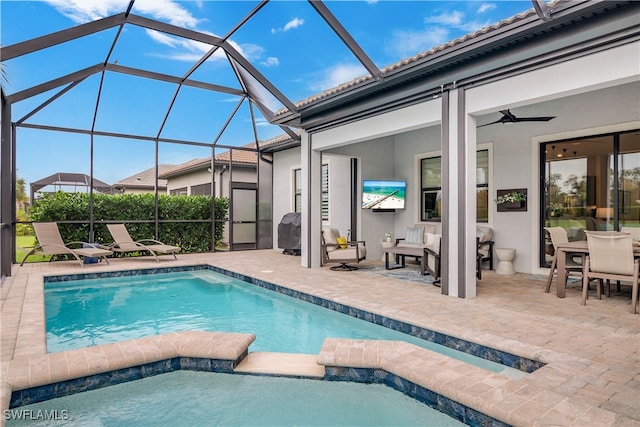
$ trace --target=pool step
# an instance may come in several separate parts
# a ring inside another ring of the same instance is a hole
[[[311,354],[299,354],[266,352],[250,352],[246,358],[235,368],[234,372],[244,373],[265,374],[300,377],[324,378],[324,366],[318,365],[316,361],[318,356]]]

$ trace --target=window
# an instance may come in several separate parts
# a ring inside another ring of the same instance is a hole
[[[326,222],[329,218],[329,181],[328,164],[322,164],[322,186],[321,190],[322,220]],[[294,169],[294,206],[295,212],[301,212],[302,208],[301,169]]]
[[[187,195],[187,187],[181,187],[183,188],[179,188],[170,190],[170,195]]]
[[[211,195],[211,183],[208,183],[204,184],[191,186],[191,195],[207,195],[207,196]]]
[[[441,220],[442,210],[442,177],[441,156],[427,158],[421,159],[421,181],[420,185],[421,191],[421,221],[437,221]],[[476,192],[477,196],[477,222],[488,222],[489,202],[489,154],[488,150],[479,150],[477,154],[476,178],[477,186]]]
[[[294,172],[294,212],[302,212],[302,202],[301,197],[302,199],[301,178],[301,169],[295,169]]]
[[[329,181],[328,164],[323,164],[322,167],[322,190],[321,188],[322,219],[324,221],[329,221]]]

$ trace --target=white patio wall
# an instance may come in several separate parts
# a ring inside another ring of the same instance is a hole
[[[527,188],[530,195],[527,212],[498,213],[494,203],[490,203],[489,225],[494,228],[496,245],[517,248],[517,254],[514,264],[517,271],[527,273],[545,273],[538,266],[539,197],[538,178],[538,143],[546,141],[640,128],[640,43],[635,43],[602,52],[466,90],[466,112],[477,117],[479,123],[486,123],[499,118],[498,109],[517,108],[519,116],[550,115],[558,117],[547,123],[520,123],[510,126],[498,124],[477,129],[476,140],[479,147],[491,147],[493,171],[489,196],[494,199],[497,188]],[[361,178],[390,178],[407,180],[409,199],[405,210],[390,214],[359,211],[360,238],[366,240],[371,259],[381,255],[378,242],[386,230],[393,230],[395,236],[402,236],[406,226],[418,221],[418,210],[416,193],[419,182],[416,154],[440,152],[440,126],[441,104],[439,98],[430,101],[370,118],[312,135],[312,149],[360,158]],[[282,188],[275,172],[283,166],[281,160],[297,158],[299,162],[300,149],[294,154],[277,153],[274,164],[274,187]],[[282,203],[278,200],[287,192],[278,192],[274,197],[274,209]]]

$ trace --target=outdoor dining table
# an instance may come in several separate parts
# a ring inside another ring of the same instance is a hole
[[[558,282],[557,289],[557,298],[565,298],[566,268],[567,257],[578,254],[589,254],[588,244],[586,240],[579,240],[561,244],[556,247],[557,253],[557,278]],[[640,246],[634,243],[633,248],[635,257],[640,257]]]

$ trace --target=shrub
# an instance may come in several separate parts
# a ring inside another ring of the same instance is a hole
[[[159,221],[205,220],[210,222],[160,222],[158,228],[158,240],[168,244],[180,246],[184,252],[205,252],[213,249],[213,243],[222,239],[225,223],[220,221],[228,219],[229,200],[225,198],[214,198],[215,223],[213,241],[211,235],[212,196],[179,196],[159,195],[158,200],[158,217]],[[115,195],[93,194],[94,230],[96,242],[111,242],[111,237],[105,225],[100,221],[121,222],[126,224],[133,240],[155,238],[155,194],[127,194]],[[31,220],[36,221],[79,221],[72,224],[58,224],[61,234],[65,242],[78,241],[87,241],[89,236],[90,199],[88,193],[75,193],[55,192],[37,200],[31,208]],[[129,222],[142,220],[147,222]]]

